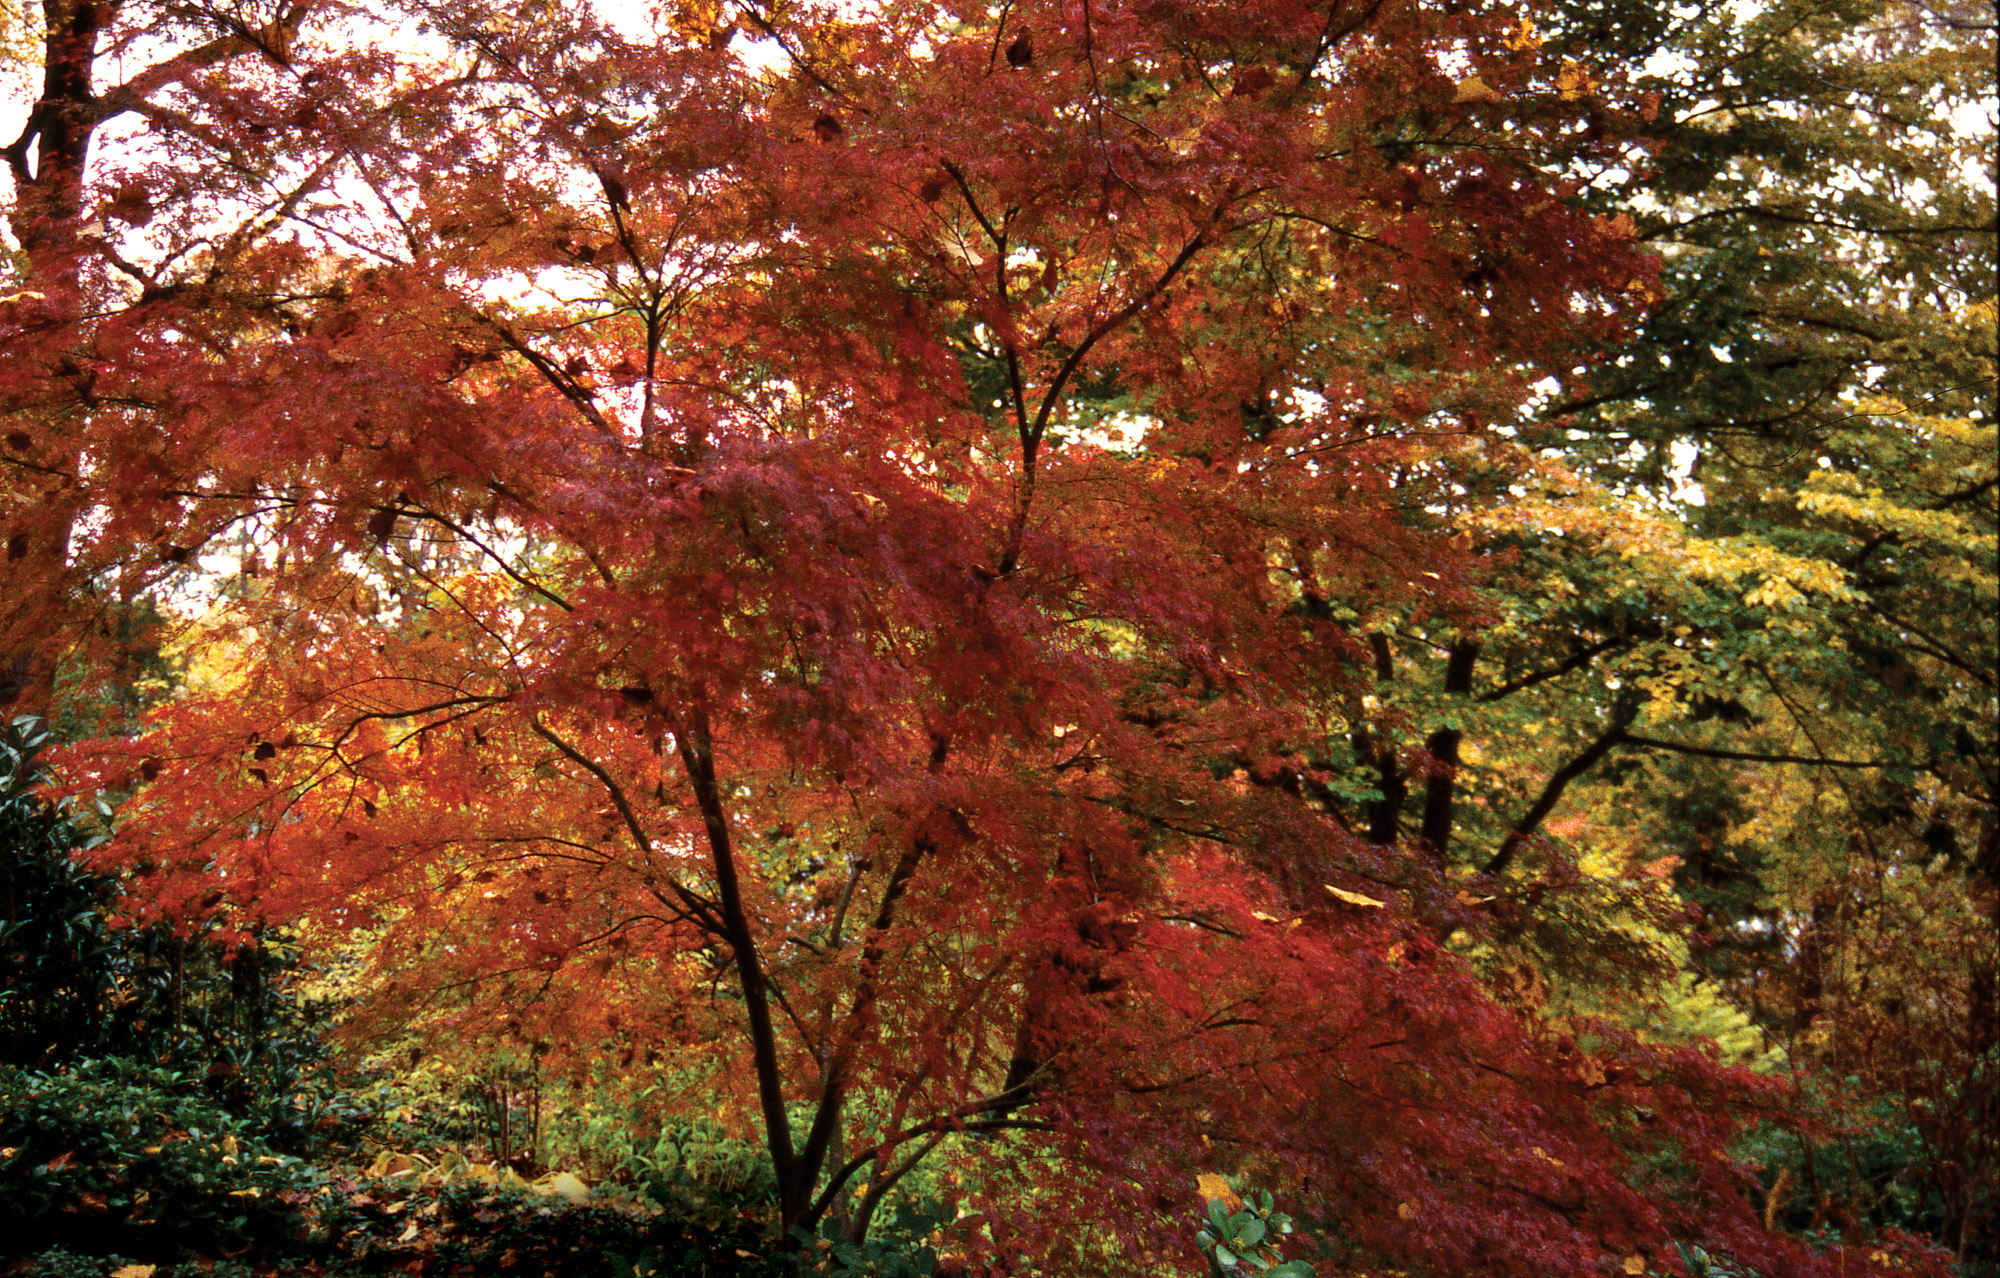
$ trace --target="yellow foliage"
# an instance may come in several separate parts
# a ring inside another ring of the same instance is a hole
[[[1595,81],[1579,63],[1565,59],[1557,79],[1557,86],[1562,98],[1571,101],[1583,98],[1594,92],[1597,86]]]
[[[1473,103],[1488,104],[1502,102],[1505,96],[1488,85],[1479,76],[1470,76],[1458,82],[1455,90],[1454,101],[1458,103]]]
[[[1213,1173],[1203,1173],[1197,1177],[1198,1191],[1204,1200],[1221,1201],[1230,1212],[1239,1211],[1243,1205],[1242,1199],[1233,1191],[1224,1178]]]
[[[225,604],[182,629],[162,648],[162,656],[180,667],[186,696],[197,698],[224,698],[242,691],[255,666],[254,653],[255,632],[243,628]]]

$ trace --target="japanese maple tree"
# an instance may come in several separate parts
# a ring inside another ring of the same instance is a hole
[[[62,202],[18,205],[34,272],[6,305],[10,536],[26,537],[8,643],[144,591],[233,578],[204,624],[243,654],[225,685],[165,705],[141,733],[72,749],[70,784],[133,790],[106,855],[131,868],[161,906],[375,930],[373,1017],[455,1044],[518,1040],[552,1071],[607,1059],[699,1078],[684,1102],[759,1129],[778,1183],[780,1234],[834,1220],[854,1239],[919,1159],[962,1164],[962,1236],[995,1262],[1066,1272],[1184,1263],[1197,1173],[1239,1170],[1281,1187],[1360,1259],[1431,1273],[1686,1272],[1684,1241],[1774,1275],[1889,1264],[1768,1234],[1726,1144],[1781,1093],[1706,1056],[1499,1002],[1442,941],[1491,924],[1435,845],[1371,831],[1314,759],[1369,727],[1385,618],[1474,629],[1483,623],[1461,497],[1475,477],[1525,464],[1504,432],[1537,378],[1614,333],[1651,294],[1627,224],[1576,207],[1573,167],[1623,154],[1617,73],[1544,54],[1525,13],[1493,5],[1241,3],[678,7],[644,35],[579,10],[470,4],[410,11],[411,55],[359,51],[352,16],[302,7],[271,22],[106,7],[76,66],[218,24],[226,34],[161,63],[130,149]],[[195,170],[199,147],[240,162]]]

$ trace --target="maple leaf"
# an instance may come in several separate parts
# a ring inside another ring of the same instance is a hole
[[[1325,890],[1341,902],[1364,908],[1384,908],[1384,902],[1366,895],[1345,890],[1327,884]]]
[[[1453,101],[1459,103],[1491,104],[1503,102],[1505,95],[1489,86],[1481,77],[1475,75],[1464,78],[1457,82],[1454,91]]]

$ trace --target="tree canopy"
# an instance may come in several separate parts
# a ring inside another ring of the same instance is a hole
[[[1120,1272],[1194,1263],[1182,1219],[1220,1172],[1274,1187],[1350,1263],[1426,1273],[1691,1273],[1697,1249],[1755,1273],[1944,1272],[1945,1252],[1893,1229],[1803,1241],[1736,1142],[1757,1123],[1801,1124],[1787,1084],[1719,1054],[1709,1036],[1794,1017],[1793,1060],[1878,1022],[1871,1087],[1948,1092],[1992,1112],[1995,954],[1993,200],[1950,116],[1990,84],[1991,33],[1949,10],[1870,2],[1721,10],[1479,3],[675,4],[650,24],[569,4],[187,6],[50,1],[40,92],[11,147],[13,266],[0,309],[7,590],[0,628],[16,708],[104,711],[61,755],[62,788],[123,799],[94,862],[121,870],[160,914],[364,937],[371,987],[347,1033],[398,1030],[440,1053],[511,1042],[556,1075],[611,1068],[763,1142],[777,1186],[778,1227],[861,1238],[912,1168],[948,1168],[957,1230],[1000,1271]],[[156,600],[201,670],[140,714],[131,620]],[[1849,973],[1927,972],[1923,1004],[1887,1014],[1823,976],[1836,953]],[[1786,945],[1822,956],[1819,992],[1783,1001]],[[1948,1249],[1992,1206],[1967,1179]],[[1937,944],[1889,956],[1899,917]],[[1966,1177],[1995,1151],[1954,1145]]]

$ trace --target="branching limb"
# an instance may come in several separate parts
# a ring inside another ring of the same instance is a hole
[[[591,774],[605,789],[642,857],[651,865],[651,844],[622,786],[600,765],[547,726],[536,716],[529,720],[532,730],[552,745],[568,759]],[[712,904],[669,877],[666,881],[669,890],[705,929],[718,936],[727,938],[728,930]]]
[[[1623,744],[1698,757],[1755,762],[1782,763],[1848,769],[1873,769],[1893,766],[1887,761],[1862,761],[1838,759],[1814,755],[1778,754],[1741,751],[1695,745],[1624,733],[1621,739]]]
[[[1516,679],[1482,693],[1473,700],[1483,704],[1501,700],[1515,693],[1586,666],[1597,657],[1631,642],[1632,636],[1622,634],[1578,649],[1555,665]]]
[[[1542,823],[1560,802],[1568,785],[1586,773],[1613,749],[1629,740],[1625,728],[1637,714],[1635,703],[1615,712],[1610,726],[1575,758],[1552,774],[1536,801],[1506,836],[1497,852],[1485,865],[1482,872],[1488,875],[1497,875],[1506,869],[1520,848],[1540,827]]]

